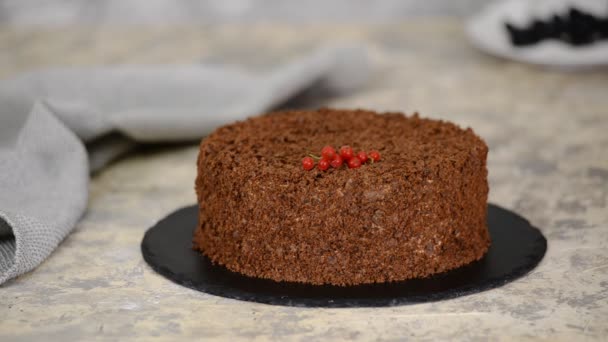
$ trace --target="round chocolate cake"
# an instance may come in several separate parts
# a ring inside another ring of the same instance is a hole
[[[459,267],[481,258],[491,244],[486,224],[486,210],[488,190],[486,160],[488,147],[470,128],[464,130],[451,123],[395,113],[379,114],[371,111],[322,109],[317,111],[290,111],[275,113],[220,127],[200,143],[196,189],[199,206],[199,221],[194,237],[194,247],[215,262],[242,274],[281,281],[342,285],[396,281],[424,277]],[[325,145],[338,146],[349,145],[356,151],[377,150],[382,157],[379,161],[365,163],[358,168],[341,167],[322,170],[318,167],[305,171],[302,160],[309,154],[318,154]]]

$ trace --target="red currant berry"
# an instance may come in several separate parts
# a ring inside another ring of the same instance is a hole
[[[364,151],[360,151],[357,155],[357,159],[358,157],[361,162],[363,164],[364,164],[368,161],[368,157],[366,153]]]
[[[340,155],[344,160],[348,160],[354,157],[354,152],[352,148],[350,146],[346,145],[340,148]]]
[[[359,158],[357,157],[352,157],[352,158],[348,160],[348,167],[351,168],[357,168],[361,166],[361,162]]]
[[[339,168],[342,166],[343,162],[343,160],[341,156],[339,155],[335,155],[335,157],[331,160],[330,165],[334,168]]]
[[[324,171],[330,168],[330,163],[328,159],[322,158],[323,159],[319,160],[318,165],[319,170]]]
[[[309,157],[306,157],[302,159],[302,166],[304,169],[305,170],[310,170],[314,168],[314,162],[313,158]]]
[[[369,152],[369,158],[375,162],[379,161],[381,157],[380,158],[380,153],[377,151],[374,150]]]
[[[327,145],[321,149],[321,156],[326,159],[328,160],[332,160],[336,154],[336,152],[334,148],[331,146]]]

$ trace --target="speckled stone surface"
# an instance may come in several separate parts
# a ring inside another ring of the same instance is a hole
[[[148,148],[117,162],[92,178],[89,208],[74,232],[40,268],[0,287],[0,341],[25,340],[156,339],[163,340],[207,338],[221,340],[312,340],[322,338],[337,340],[447,340],[605,340],[608,335],[608,74],[606,70],[577,73],[546,70],[495,59],[477,52],[467,44],[458,21],[424,19],[391,26],[314,26],[297,27],[266,25],[251,27],[172,27],[147,30],[84,28],[73,30],[18,31],[6,28],[0,30],[0,77],[43,66],[132,63],[212,61],[239,62],[262,69],[321,43],[341,39],[365,43],[378,70],[366,89],[328,102],[331,106],[354,107],[361,106],[381,110],[421,111],[426,116],[448,119],[473,128],[489,143],[490,201],[520,213],[543,231],[549,242],[548,253],[537,269],[526,277],[495,290],[447,301],[387,308],[345,309],[310,309],[264,305],[221,298],[180,287],[154,273],[143,260],[138,247],[145,229],[174,209],[195,202],[193,186],[197,145]]]

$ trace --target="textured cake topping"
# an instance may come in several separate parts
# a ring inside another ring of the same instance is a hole
[[[196,185],[199,207],[199,225],[194,238],[194,246],[215,262],[225,265],[230,270],[257,277],[317,284],[348,285],[401,280],[426,276],[458,267],[482,257],[490,243],[486,225],[486,210],[488,189],[486,164],[487,146],[471,129],[462,129],[451,123],[395,113],[379,114],[371,111],[322,109],[313,111],[286,111],[253,118],[219,128],[201,142]],[[333,154],[327,146],[333,147],[335,155],[342,158],[341,168],[325,165],[318,167],[311,158],[305,166],[302,158],[311,150],[328,157]],[[366,151],[367,163],[356,169],[347,169],[344,164],[361,162],[360,151]],[[371,165],[372,158],[381,161]],[[340,149],[344,144],[352,148]]]

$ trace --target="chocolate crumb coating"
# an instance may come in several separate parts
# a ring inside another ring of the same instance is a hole
[[[201,142],[195,187],[199,206],[199,220],[192,245],[215,262],[245,275],[276,280],[320,284],[349,285],[386,282],[424,277],[459,267],[481,258],[488,249],[490,240],[486,224],[486,206],[488,191],[486,160],[488,147],[469,127],[465,130],[451,123],[395,113],[379,114],[371,111],[322,109],[315,111],[287,111],[254,118],[220,127]],[[377,149],[382,155],[381,161],[355,169],[303,170],[301,160],[310,153],[318,154],[324,145],[351,145],[356,151]]]

